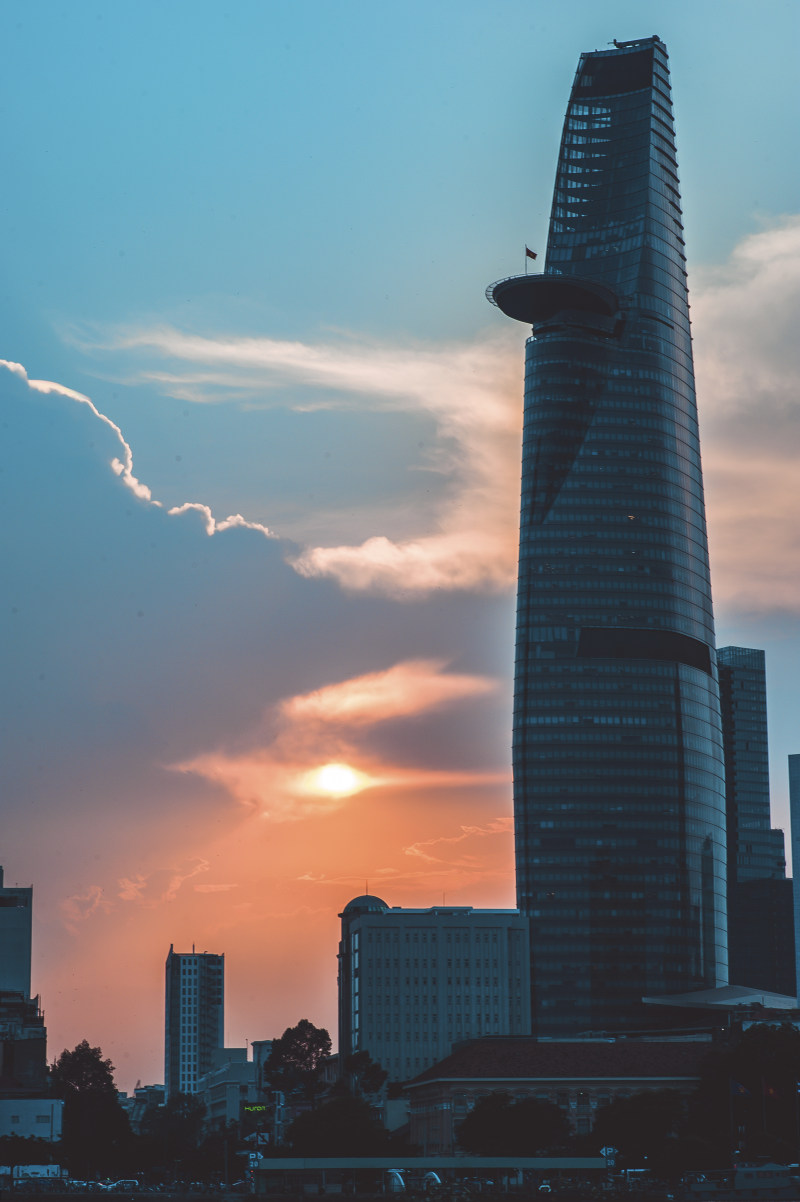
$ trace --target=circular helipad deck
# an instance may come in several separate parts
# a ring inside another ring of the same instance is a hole
[[[550,319],[562,310],[574,310],[612,317],[619,309],[618,298],[612,289],[600,283],[574,276],[550,274],[508,276],[488,286],[486,292],[487,298],[508,316],[531,325]]]

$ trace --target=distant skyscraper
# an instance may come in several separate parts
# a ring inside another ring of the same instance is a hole
[[[619,1028],[644,1020],[640,998],[712,987],[727,982],[724,777],[717,676],[679,189],[666,48],[654,36],[581,56],[565,117],[543,274],[510,277],[490,286],[488,297],[507,314],[534,327],[527,345],[513,746],[518,905],[531,921],[534,1031],[547,1034]]]
[[[351,900],[342,913],[342,933],[339,951],[339,1050],[341,1057],[364,1050],[388,1072],[390,1080],[407,1080],[449,1054],[456,1041],[483,1035],[520,1035],[530,1031],[530,1002],[527,922],[517,911],[438,906],[425,909],[390,907],[379,898],[367,894]]]
[[[10,992],[22,994],[25,999],[30,998],[31,982],[32,906],[32,887],[5,887],[3,883],[3,870],[0,866],[0,992]]]
[[[763,651],[750,648],[728,647],[718,649],[720,693],[725,766],[728,863],[728,939],[729,973],[732,983],[784,994],[795,994],[794,937],[791,882],[785,879],[785,851],[783,830],[771,829],[765,658]]]
[[[166,964],[165,1048],[165,1090],[168,1098],[180,1093],[193,1094],[197,1092],[199,1077],[217,1067],[215,1053],[224,1045],[224,955],[205,953],[175,953],[171,945]]]
[[[791,837],[793,872],[794,879],[800,878],[800,753],[788,756]],[[800,886],[794,886],[793,899],[795,946],[796,996],[800,999]]]
[[[783,831],[771,828],[767,719],[765,653],[761,650],[730,646],[718,650],[719,678],[725,766],[729,897],[733,886],[744,880],[785,879],[785,851]]]

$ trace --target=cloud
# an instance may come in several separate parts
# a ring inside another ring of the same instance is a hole
[[[302,576],[331,578],[348,591],[415,599],[438,590],[501,591],[512,589],[516,567],[522,355],[517,330],[465,343],[397,346],[343,335],[317,343],[260,338],[204,337],[161,325],[96,336],[90,347],[146,361],[134,378],[156,381],[165,392],[209,403],[236,402],[242,405],[424,414],[436,423],[436,442],[425,463],[446,484],[428,511],[415,496],[411,533],[397,538],[379,528],[357,543],[342,539],[289,552],[292,565]],[[794,467],[800,455],[799,414],[800,343],[794,330],[800,295],[800,217],[790,216],[742,240],[723,267],[693,273],[693,324],[715,595],[718,605],[749,610],[799,609],[800,594],[792,566],[800,548],[795,515]],[[208,532],[220,528],[197,502],[192,505],[204,518]],[[153,370],[153,359],[164,361],[163,370]]]
[[[444,862],[441,857],[433,856],[425,849],[441,845],[449,846],[475,838],[483,838],[488,836],[513,834],[513,818],[509,815],[492,820],[489,824],[477,825],[462,825],[460,833],[453,836],[442,836],[428,840],[417,842],[404,848],[405,854],[423,859],[432,863],[440,863]],[[454,863],[451,857],[449,862]]]
[[[77,893],[61,901],[60,908],[64,925],[70,933],[76,934],[79,926],[97,912],[109,912],[112,907],[104,896],[103,888],[99,885],[90,885],[81,893]]]
[[[412,660],[283,700],[250,737],[259,743],[240,749],[219,748],[169,766],[176,771],[200,776],[220,786],[244,806],[276,821],[295,820],[340,809],[348,797],[365,790],[473,788],[507,782],[508,774],[399,766],[377,758],[358,744],[357,732],[376,724],[410,718],[461,700],[476,698],[496,691],[499,682],[484,677],[445,673],[446,661]],[[320,769],[331,762],[350,771],[353,777],[346,790],[326,789]],[[268,746],[270,718],[278,719]]]
[[[275,391],[289,386],[316,389],[318,396],[292,407],[417,412],[433,418],[437,429],[437,443],[427,459],[427,468],[445,478],[448,486],[431,513],[417,514],[422,528],[414,537],[394,540],[379,530],[357,545],[309,546],[291,560],[299,574],[333,578],[345,589],[409,598],[440,589],[505,591],[513,587],[516,572],[522,358],[518,332],[509,330],[464,344],[396,346],[352,339],[316,344],[262,338],[200,337],[163,325],[83,339],[85,349],[164,358],[176,365],[170,372],[141,371],[135,379],[158,383],[167,394],[204,402],[238,401],[252,406],[288,403]]]
[[[122,449],[122,459],[116,456],[112,457],[110,464],[115,474],[119,476],[124,484],[140,499],[159,506],[158,501],[153,501],[150,489],[133,475],[133,459],[131,447],[124,438],[121,429],[97,408],[90,398],[81,393],[57,383],[43,380],[29,379],[26,370],[21,364],[0,358],[0,366],[9,371],[32,390],[46,395],[55,394],[71,399],[87,406],[97,419],[112,430]]]
[[[52,381],[30,379],[23,365],[0,358],[0,368],[4,368],[33,391],[46,395],[59,395],[87,406],[96,419],[110,429],[122,449],[121,456],[112,456],[109,462],[111,469],[137,498],[157,508],[163,508],[162,503],[153,497],[151,489],[133,474],[133,449],[125,439],[119,426],[97,408],[93,401],[84,394]],[[239,514],[230,515],[223,520],[216,520],[207,504],[187,502],[166,510],[170,516],[179,516],[188,512],[197,512],[201,515],[206,532],[209,536],[233,528],[245,528],[254,530],[269,538],[274,538],[274,533],[261,523],[248,521]]]
[[[760,612],[800,609],[800,583],[796,568],[800,551],[800,532],[797,521],[797,464],[800,460],[800,344],[795,327],[800,306],[800,217],[792,216],[745,239],[736,247],[729,263],[714,272],[699,273],[692,298],[698,399],[701,421],[714,594],[717,607]]]
[[[447,662],[439,660],[413,660],[397,664],[386,670],[367,674],[288,699],[281,707],[285,716],[292,722],[314,721],[351,726],[359,726],[409,716],[462,699],[474,697],[496,690],[500,682],[483,677],[443,673]]]

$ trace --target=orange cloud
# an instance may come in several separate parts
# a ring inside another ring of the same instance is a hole
[[[462,699],[479,696],[497,689],[499,682],[483,677],[443,673],[447,662],[439,660],[412,660],[397,664],[387,670],[367,674],[294,697],[283,703],[282,712],[292,721],[312,720],[351,726],[360,726],[412,715]]]
[[[105,899],[103,888],[99,885],[91,885],[82,893],[73,895],[63,900],[60,905],[64,926],[73,934],[77,933],[78,925],[84,922],[94,914],[103,911],[107,912],[111,907],[110,903]]]
[[[275,821],[295,820],[333,812],[345,804],[347,798],[363,791],[421,788],[447,789],[476,787],[507,782],[508,774],[419,769],[382,762],[360,749],[355,737],[360,730],[382,722],[402,719],[496,691],[499,682],[485,677],[445,673],[446,661],[411,660],[287,699],[278,705],[279,728],[269,745],[264,747],[264,727],[252,732],[255,745],[242,750],[215,749],[169,766],[175,771],[197,775],[214,782],[245,807]],[[350,773],[346,788],[331,788],[322,773],[335,765]]]

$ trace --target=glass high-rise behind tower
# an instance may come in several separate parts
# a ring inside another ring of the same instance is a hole
[[[534,1030],[542,1035],[617,1029],[642,1021],[641,997],[707,988],[727,982],[724,769],[680,199],[666,48],[656,36],[581,55],[564,123],[543,274],[510,277],[491,286],[487,294],[506,314],[533,326],[527,343],[513,745],[518,905],[531,921]]]

